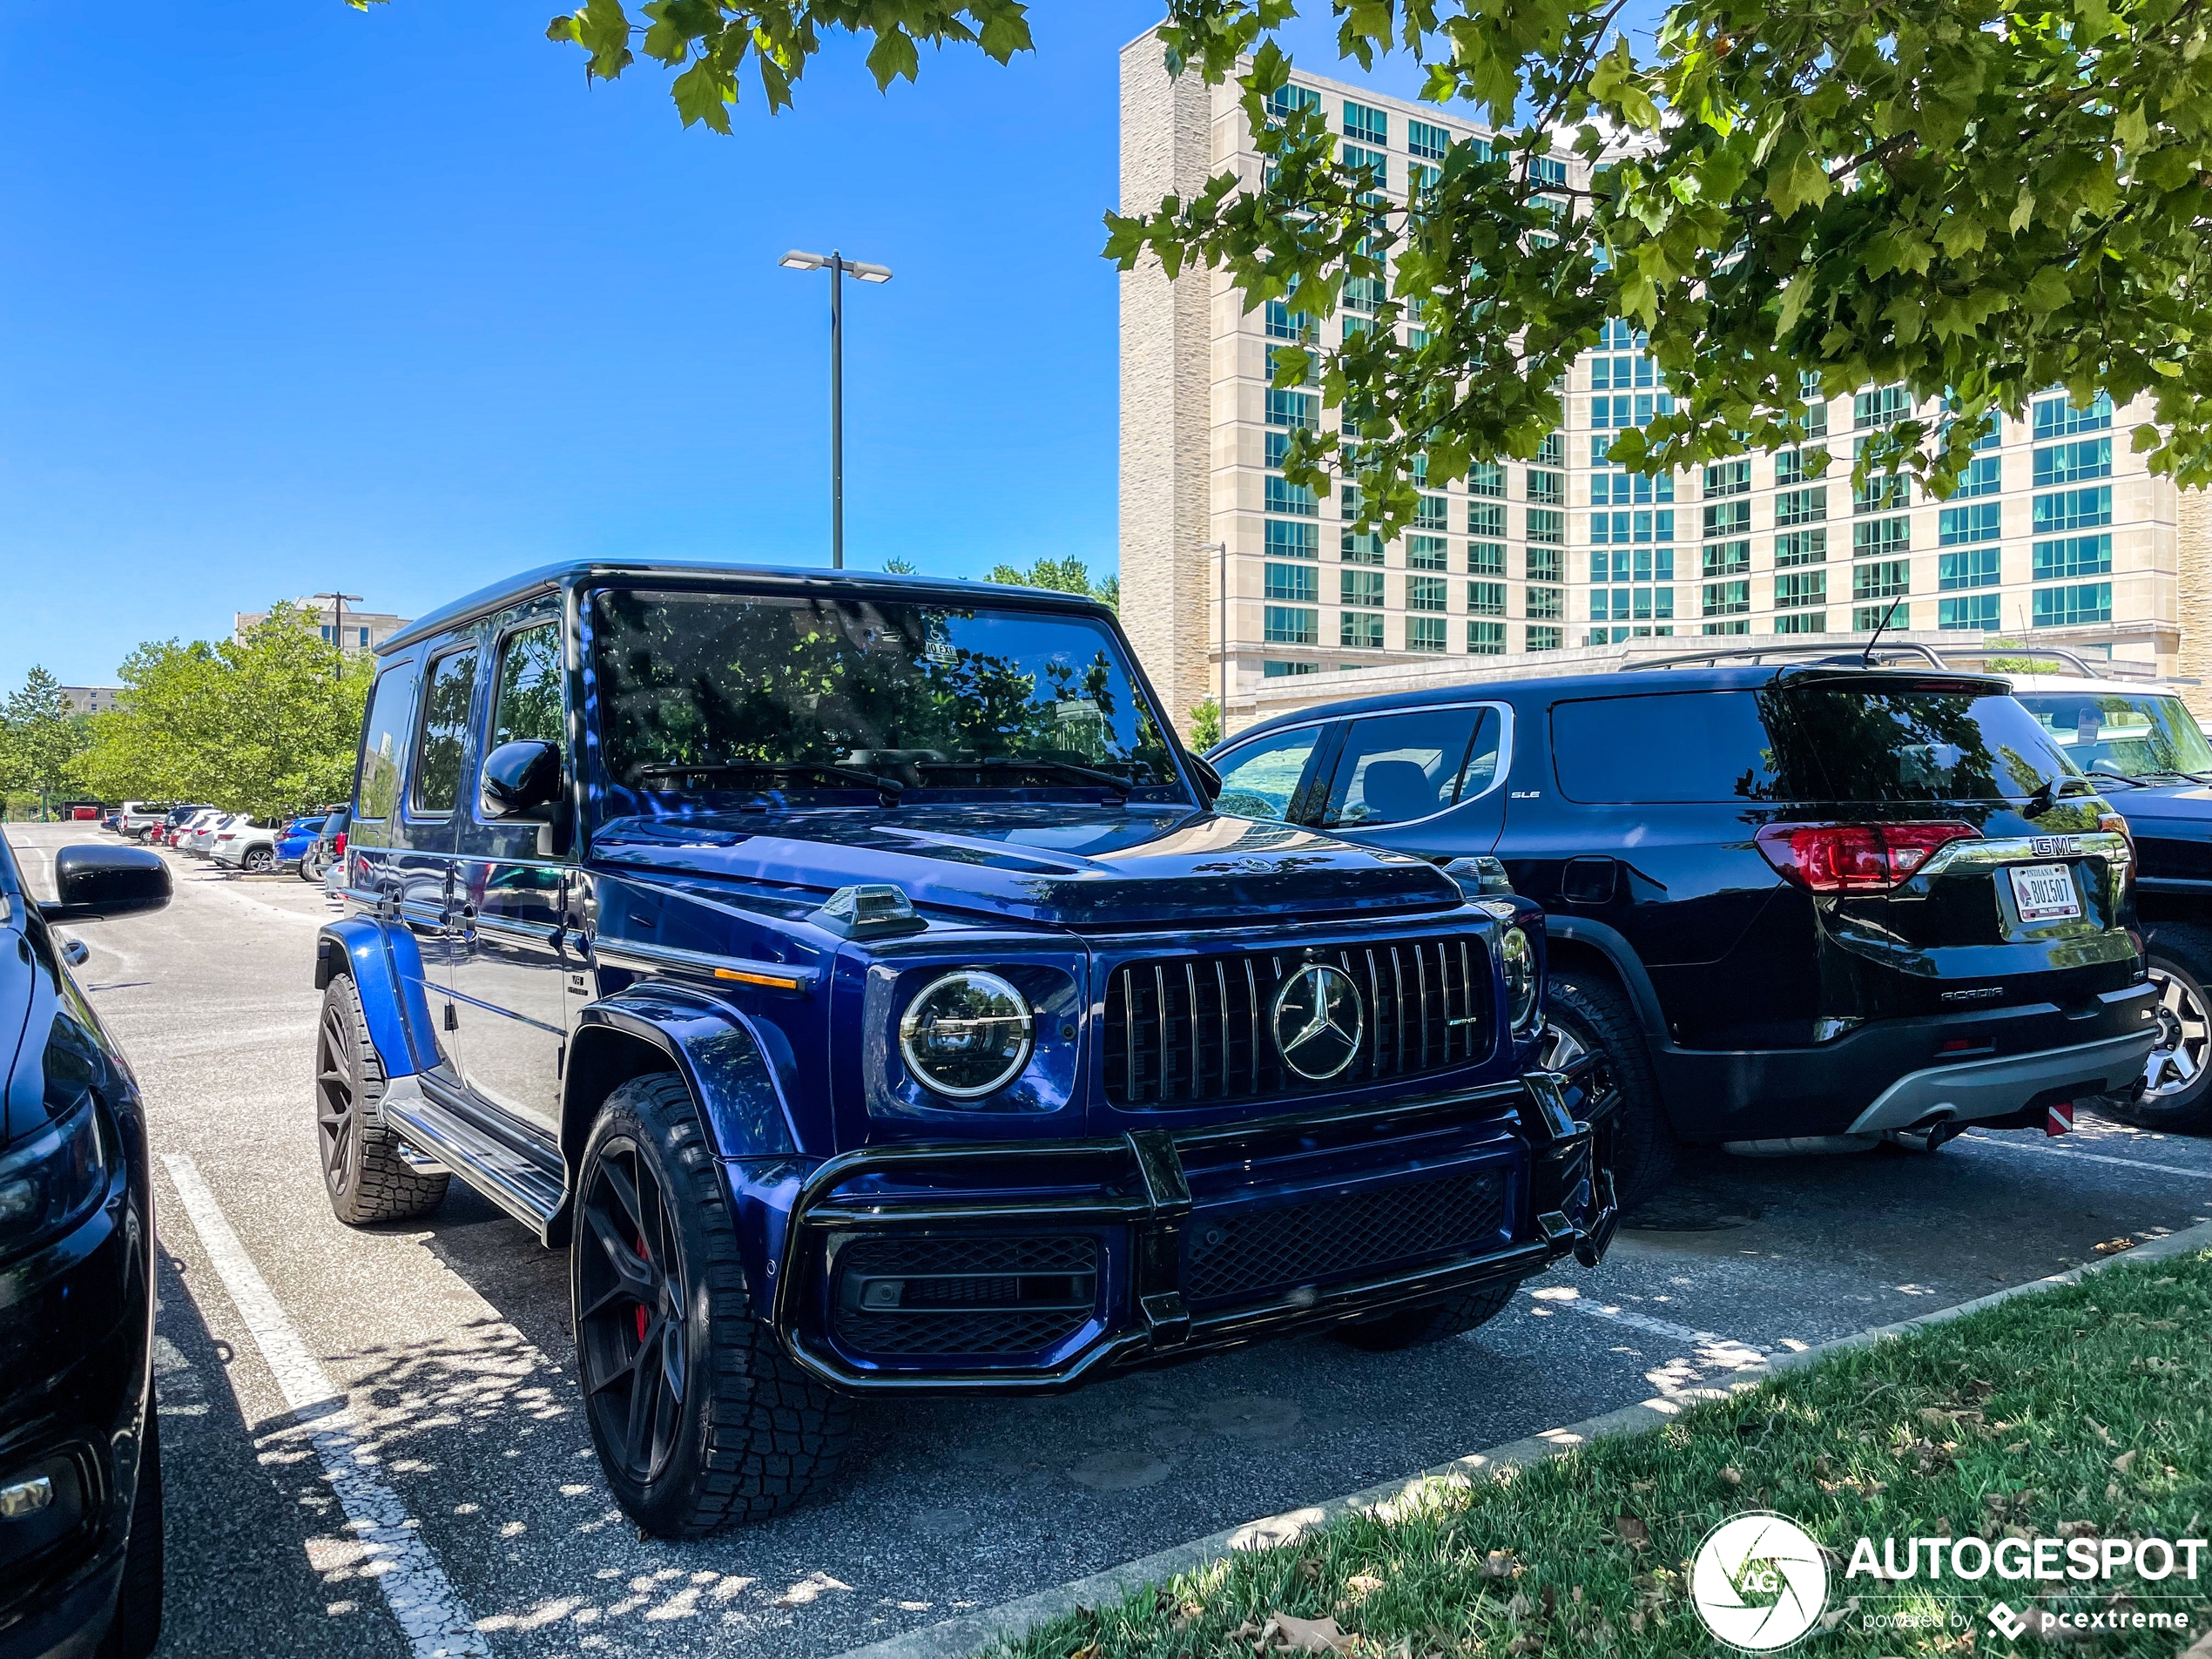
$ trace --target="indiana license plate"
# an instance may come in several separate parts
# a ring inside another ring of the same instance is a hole
[[[2062,863],[2025,867],[2011,867],[2008,870],[2020,916],[2023,923],[2078,919],[2083,914],[2070,867]]]

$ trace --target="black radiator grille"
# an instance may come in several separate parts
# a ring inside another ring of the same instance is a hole
[[[1477,1253],[1497,1248],[1503,1220],[1503,1177],[1494,1171],[1413,1184],[1403,1184],[1336,1199],[1245,1211],[1217,1219],[1195,1215],[1185,1231],[1184,1291],[1194,1305],[1243,1298],[1457,1252]]]
[[[837,1257],[833,1301],[838,1337],[855,1352],[880,1356],[1028,1353],[1049,1348],[1074,1334],[1092,1317],[1096,1299],[1097,1244],[1087,1236],[956,1237],[876,1237],[850,1243]]]
[[[1424,1074],[1487,1058],[1492,1044],[1492,993],[1487,946],[1479,935],[1298,951],[1163,959],[1126,964],[1112,971],[1107,988],[1103,1035],[1105,1095],[1115,1105],[1159,1108],[1352,1089],[1369,1082]],[[1275,999],[1285,981],[1310,961],[1338,968],[1351,976],[1364,1004],[1364,1029],[1358,1055],[1343,1072],[1316,1082],[1284,1065],[1269,1028]]]

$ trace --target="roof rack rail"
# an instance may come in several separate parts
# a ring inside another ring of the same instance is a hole
[[[2085,658],[2076,651],[2065,646],[2008,644],[1973,646],[1943,646],[1945,656],[1986,662],[1994,658],[2021,659],[2051,658],[2071,667],[2083,678],[2102,679],[2121,678],[2112,671],[2110,660],[2097,661]]]
[[[1856,648],[1834,644],[1764,645],[1715,649],[1622,662],[1619,671],[1642,671],[1692,665],[1716,665],[1728,661],[1755,664],[1769,660],[1871,666],[1870,660],[1893,657],[1916,657],[1927,665],[1941,670],[1948,666],[1932,647],[1914,642],[1902,641]]]

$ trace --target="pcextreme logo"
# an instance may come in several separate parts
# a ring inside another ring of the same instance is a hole
[[[1768,1512],[1748,1512],[1723,1521],[1706,1536],[1694,1557],[1689,1588],[1691,1602],[1713,1637],[1745,1653],[1770,1653],[1790,1645],[1811,1629],[1822,1615],[1828,1595],[1828,1571],[1820,1547],[1805,1531],[1787,1518]]]

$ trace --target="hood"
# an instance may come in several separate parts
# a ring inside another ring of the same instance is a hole
[[[2179,823],[2194,823],[2204,826],[2204,833],[2212,833],[2212,787],[2195,784],[2113,787],[2105,792],[2105,799],[2132,824],[2138,819],[2160,821],[2163,833],[2177,834]]]
[[[1281,916],[1311,917],[1435,913],[1463,902],[1458,885],[1425,859],[1352,844],[1293,826],[1177,809],[1154,812],[1090,803],[933,806],[871,813],[729,813],[686,818],[618,818],[592,835],[592,863],[615,871],[704,876],[825,895],[848,884],[893,882],[920,907],[1078,927],[1245,922]]]

